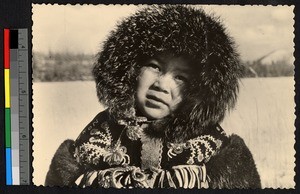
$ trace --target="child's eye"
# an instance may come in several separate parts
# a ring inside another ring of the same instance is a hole
[[[176,75],[175,78],[177,80],[181,82],[187,83],[186,82],[189,80],[184,76],[180,75]]]
[[[146,66],[151,68],[155,70],[156,71],[160,71],[160,67],[154,63],[148,63]]]

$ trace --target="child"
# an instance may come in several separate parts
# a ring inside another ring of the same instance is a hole
[[[106,41],[95,65],[93,71],[96,83],[98,97],[101,103],[107,106],[107,110],[99,113],[87,126],[75,141],[67,140],[59,147],[52,161],[46,180],[46,185],[66,185],[93,186],[123,188],[241,188],[261,188],[260,179],[252,155],[240,137],[236,135],[227,136],[219,124],[224,117],[226,111],[233,108],[237,97],[238,83],[242,70],[233,42],[225,32],[224,28],[217,19],[207,15],[200,9],[196,9],[190,6],[170,5],[156,5],[142,9],[119,24]]]

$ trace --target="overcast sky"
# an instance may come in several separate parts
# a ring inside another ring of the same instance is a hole
[[[78,5],[74,6],[70,5],[33,5],[33,51],[37,51],[47,53],[50,51],[55,52],[65,51],[78,53],[95,54],[99,49],[102,42],[118,21],[134,12],[137,8],[136,6],[118,5],[100,5],[96,6],[92,5]],[[201,6],[209,13],[213,13],[221,18],[231,36],[235,39],[240,53],[243,60],[254,60],[274,50],[285,50],[292,53],[294,47],[293,38],[294,38],[293,29],[294,21],[293,6]]]

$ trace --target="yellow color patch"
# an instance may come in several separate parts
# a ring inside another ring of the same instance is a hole
[[[5,92],[5,108],[10,108],[10,70],[8,69],[4,69],[4,76]]]

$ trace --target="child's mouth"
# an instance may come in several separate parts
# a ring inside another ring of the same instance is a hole
[[[160,108],[162,104],[163,105],[168,106],[168,105],[165,101],[160,98],[157,97],[153,95],[146,95],[146,100],[147,98],[146,105],[151,107],[154,108]]]

